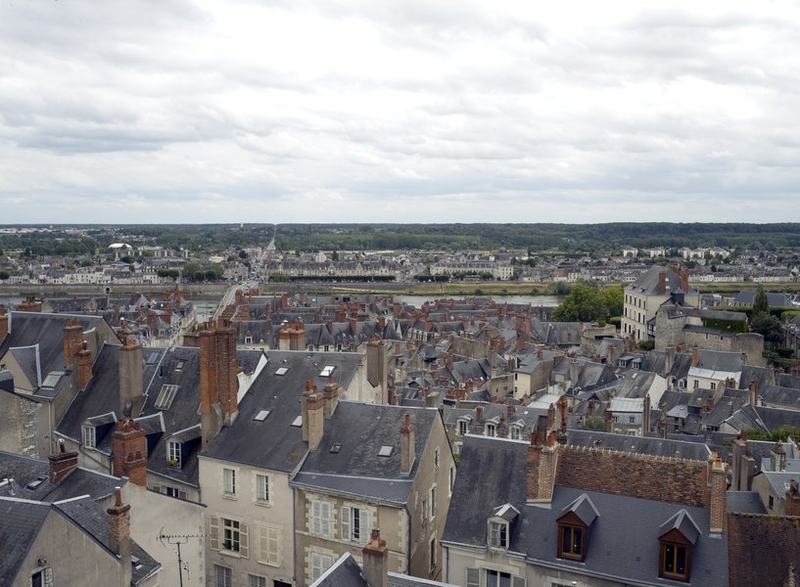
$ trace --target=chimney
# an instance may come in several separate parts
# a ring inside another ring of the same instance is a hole
[[[642,423],[641,436],[646,437],[650,430],[650,421],[651,401],[648,393],[644,398],[643,404]]]
[[[4,339],[9,331],[9,317],[6,309],[4,305],[0,305],[0,344]]]
[[[482,424],[483,422],[483,412],[484,408],[483,404],[478,404],[475,409],[476,409],[476,423],[478,424]]]
[[[538,435],[532,436],[531,443],[528,447],[527,460],[528,465],[527,476],[527,502],[548,502],[552,501],[558,455],[558,448],[555,431],[548,431],[546,441],[543,445]]]
[[[506,406],[506,420],[509,424],[514,420],[515,416],[515,405],[509,400]]]
[[[308,420],[307,429],[309,451],[316,451],[322,439],[324,428],[324,411],[323,407],[324,401],[322,396],[313,388],[306,398],[307,422]]]
[[[80,388],[85,388],[92,375],[92,357],[91,353],[88,349],[88,343],[84,340],[82,344],[82,348],[78,354],[78,365],[80,381]]]
[[[670,344],[666,346],[665,357],[665,372],[664,376],[668,378],[671,374],[674,363],[675,353],[675,349],[674,345]]]
[[[568,401],[565,395],[561,395],[558,401],[558,405],[560,418],[560,424],[559,429],[561,434],[566,434],[567,426]]]
[[[524,351],[525,345],[525,338],[521,332],[518,332],[517,335],[516,341],[515,350],[517,353],[521,353]]]
[[[83,331],[77,318],[67,319],[63,331],[64,366],[70,369],[72,365],[83,345]]]
[[[117,422],[117,428],[112,435],[112,474],[118,477],[127,476],[131,483],[144,487],[147,483],[147,439],[144,431],[138,423],[131,419],[125,419]]]
[[[746,435],[739,435],[732,443],[731,461],[732,471],[730,489],[736,491],[750,491],[752,488],[752,480],[755,474],[755,460],[752,456],[747,445]]]
[[[570,372],[569,370],[570,377],[570,381],[574,387],[578,380],[579,370],[578,360],[576,356],[572,356],[570,363]]]
[[[699,360],[699,356],[698,345],[695,343],[692,347],[691,366],[694,366],[693,367],[697,366]]]
[[[116,486],[115,491],[115,504],[106,510],[109,516],[109,547],[111,551],[119,557],[122,575],[120,584],[126,586],[131,584],[133,567],[131,557],[130,512],[130,505],[122,503],[121,488]]]
[[[362,572],[369,587],[388,587],[388,550],[385,540],[381,539],[379,529],[376,528],[371,530],[370,540],[362,550],[363,563]]]
[[[770,454],[770,464],[772,472],[781,472],[785,471],[786,465],[786,454],[783,446],[780,442],[776,442],[771,449]]]
[[[59,441],[59,452],[48,457],[49,463],[49,481],[51,485],[57,485],[77,468],[78,464],[78,452],[66,452],[63,441]]]
[[[800,488],[798,487],[798,483],[796,479],[791,479],[785,494],[785,509],[784,514],[788,516],[800,516]]]
[[[615,429],[615,422],[613,414],[610,410],[606,410],[604,416],[604,431],[608,433],[614,433]]]
[[[119,406],[117,414],[119,418],[135,416],[139,414],[144,400],[143,393],[143,372],[142,347],[132,339],[128,339],[120,349],[118,358],[119,380]]]
[[[415,426],[411,423],[409,414],[405,414],[400,431],[401,472],[404,475],[409,475],[415,460],[416,455],[415,438]]]
[[[751,392],[751,403],[754,407],[759,405],[759,381],[754,380],[749,383],[749,388]]]
[[[689,270],[685,268],[680,270],[680,288],[684,293],[688,292],[689,288]]]
[[[202,450],[206,450],[210,439],[218,432],[221,427],[213,406],[218,403],[216,381],[217,377],[214,357],[215,349],[215,335],[212,329],[214,326],[212,322],[209,327],[201,331],[199,336],[200,358],[200,402],[201,422]]]
[[[657,294],[660,295],[666,295],[666,271],[661,270],[658,275]]]
[[[226,325],[216,331],[216,351],[218,398],[222,409],[223,421],[223,426],[230,426],[235,420],[238,415],[238,376],[239,367],[236,350],[237,346],[236,329],[228,325]]]
[[[336,384],[332,377],[329,377],[329,381],[323,389],[324,407],[324,417],[329,418],[332,416],[338,403],[338,394],[339,386]]]
[[[384,388],[388,379],[388,354],[386,345],[380,339],[374,338],[367,342],[366,356],[367,362],[367,379],[370,385],[374,388]],[[387,402],[386,398],[382,397],[382,401]]]
[[[591,418],[595,417],[596,413],[596,406],[595,401],[593,398],[588,400],[587,409],[587,418]]]
[[[726,500],[727,488],[727,479],[725,470],[725,466],[715,451],[711,453],[713,461],[710,464],[710,529],[711,533],[719,533],[726,531],[727,504]]]

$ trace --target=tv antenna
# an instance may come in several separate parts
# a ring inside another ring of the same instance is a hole
[[[183,587],[183,580],[182,575],[184,568],[187,570],[187,579],[188,577],[188,565],[182,560],[181,549],[181,544],[187,544],[191,538],[203,538],[204,534],[181,534],[167,535],[163,533],[163,526],[159,533],[158,538],[159,542],[163,545],[167,544],[176,546],[177,551],[179,578],[179,583],[180,587]]]

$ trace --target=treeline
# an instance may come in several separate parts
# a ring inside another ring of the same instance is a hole
[[[348,224],[143,225],[89,226],[83,235],[74,235],[75,227],[53,227],[51,231],[19,234],[0,234],[0,251],[21,251],[25,256],[101,254],[114,242],[126,242],[134,247],[153,246],[202,252],[214,252],[251,247],[266,247],[274,237],[276,248],[283,251],[392,250],[416,250],[435,251],[523,249],[533,254],[557,253],[576,254],[587,252],[598,254],[619,252],[623,246],[642,247],[723,247],[728,249],[747,248],[771,251],[800,249],[800,223],[765,224],[724,223],[649,223],[561,224]]]

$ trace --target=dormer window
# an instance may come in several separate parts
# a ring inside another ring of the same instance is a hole
[[[173,440],[169,440],[167,444],[167,459],[168,463],[172,466],[181,466],[181,443]]]
[[[686,510],[682,509],[661,525],[659,567],[659,577],[686,582],[690,581],[691,559],[692,549],[700,533],[699,529]]]
[[[511,530],[511,527],[519,512],[515,507],[508,503],[506,503],[494,509],[492,515],[487,521],[487,543],[490,548],[506,550],[509,546]]]
[[[520,440],[521,438],[521,426],[517,425],[512,425],[510,428],[510,436],[512,440]]]
[[[485,426],[485,436],[490,437],[495,437],[496,435],[496,425],[493,423],[487,423]]]
[[[558,545],[557,556],[561,558],[579,561],[584,561],[586,556],[588,533],[590,527],[598,515],[597,511],[587,494],[584,493],[564,509],[562,515],[557,519],[558,529]]]
[[[96,448],[96,430],[94,426],[88,424],[84,424],[82,428],[83,436],[83,444],[85,448],[89,448],[93,449]]]
[[[467,434],[468,428],[468,420],[464,419],[460,419],[459,421],[458,419],[458,435],[460,436],[464,436]]]

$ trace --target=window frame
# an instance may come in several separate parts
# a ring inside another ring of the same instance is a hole
[[[222,472],[222,492],[224,497],[229,498],[234,498],[237,496],[236,489],[236,469],[223,467]]]
[[[97,444],[96,431],[96,427],[87,423],[82,426],[83,444],[84,448],[95,449]]]
[[[463,436],[467,435],[469,426],[467,419],[460,419],[457,421],[458,435]]]
[[[310,503],[310,515],[309,534],[328,538],[332,538],[332,504],[328,501],[317,499],[312,499]]]
[[[272,487],[272,480],[269,474],[263,473],[254,473],[254,486],[253,490],[254,502],[259,505],[271,505]]]
[[[214,564],[214,571],[215,575],[214,580],[215,587],[233,587],[233,568],[224,565]]]
[[[329,554],[319,552],[311,550],[309,554],[309,578],[311,583],[317,580],[333,563],[333,557]],[[327,565],[324,563],[327,558]]]
[[[495,549],[504,550],[508,550],[509,525],[507,521],[501,519],[493,518],[488,521],[487,536],[487,542],[489,547]]]
[[[497,437],[497,425],[491,422],[485,424],[484,435],[487,437]]]
[[[354,506],[346,505],[341,507],[340,518],[340,538],[345,541],[365,545],[369,540],[371,529],[371,524],[372,512],[367,508],[359,506]]]
[[[586,556],[586,545],[587,527],[579,524],[559,522],[558,527],[558,558],[579,561],[584,561]],[[576,531],[580,533],[576,542],[575,535]],[[567,536],[569,540],[567,548],[565,547]]]
[[[181,460],[182,456],[181,443],[174,440],[168,440],[166,449],[167,451],[167,461],[176,465],[180,466],[182,461]]]
[[[662,578],[676,581],[689,582],[691,575],[691,560],[692,546],[690,543],[682,541],[660,539],[659,558],[659,577]],[[678,562],[678,557],[682,551],[683,555],[684,568],[683,572],[674,569]],[[668,570],[668,564],[672,563],[673,570]],[[674,549],[671,557],[668,552],[670,548]]]

